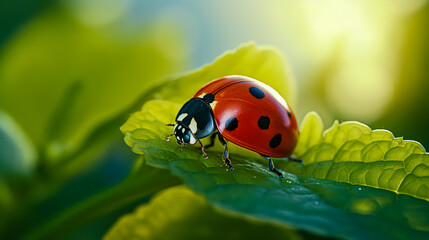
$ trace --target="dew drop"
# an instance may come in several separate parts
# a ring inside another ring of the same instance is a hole
[[[358,187],[358,190],[361,191],[363,189],[360,187]]]
[[[319,205],[319,202],[317,201],[313,203],[316,205]]]
[[[254,179],[256,179],[256,176],[253,176]]]
[[[227,168],[226,171],[229,171]]]

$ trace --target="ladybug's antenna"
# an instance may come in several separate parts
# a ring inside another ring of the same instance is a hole
[[[175,126],[175,124],[166,124],[166,126]]]

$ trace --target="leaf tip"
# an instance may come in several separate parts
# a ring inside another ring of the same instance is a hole
[[[306,114],[301,122],[300,131],[303,131],[306,125],[312,124],[318,127],[319,128],[323,129],[323,122],[320,116],[317,112],[313,111],[311,111]]]

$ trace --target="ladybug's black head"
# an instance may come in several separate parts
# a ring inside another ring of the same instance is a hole
[[[187,144],[194,144],[198,142],[202,138],[209,136],[215,129],[215,125],[213,116],[210,107],[203,99],[193,98],[186,103],[180,110],[175,119],[176,123],[174,126],[174,134],[176,138],[178,144],[183,146]]]
[[[188,126],[179,121],[176,124],[174,127],[174,134],[177,140],[177,143],[181,145],[190,144],[194,144],[198,141],[195,137],[193,133],[191,131]]]

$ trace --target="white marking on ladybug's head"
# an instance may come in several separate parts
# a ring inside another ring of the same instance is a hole
[[[192,133],[194,134],[196,133],[198,129],[197,128],[197,123],[194,117],[193,119],[192,117],[189,127]]]
[[[204,97],[206,94],[207,93],[203,93],[199,95],[198,98],[204,98]]]
[[[194,144],[198,141],[195,136],[194,134],[189,127],[184,125],[182,122],[177,122],[174,128],[174,134],[177,140],[178,145]],[[196,127],[196,124],[195,119],[192,119],[191,123],[194,122]]]
[[[182,121],[187,115],[188,117],[188,113],[183,113],[177,117],[176,121]]]
[[[213,109],[214,109],[217,103],[217,101],[212,101],[214,102],[210,103],[210,107]]]

